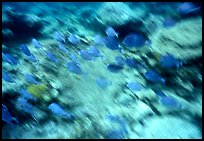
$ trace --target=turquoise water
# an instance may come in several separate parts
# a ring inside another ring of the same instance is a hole
[[[52,138],[73,139],[149,139],[193,139],[202,138],[202,72],[202,8],[201,3],[141,2],[2,2],[2,139],[48,139]]]

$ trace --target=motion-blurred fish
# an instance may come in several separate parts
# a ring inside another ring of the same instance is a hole
[[[94,46],[90,46],[87,48],[87,52],[94,57],[100,57],[101,55],[99,50]]]
[[[33,37],[32,42],[33,46],[38,49],[42,47],[40,43],[34,38]]]
[[[182,14],[180,15],[185,15],[196,11],[200,9],[202,7],[196,7],[196,5],[192,2],[183,2],[183,3],[179,5],[177,9],[178,13]]]
[[[36,107],[35,107],[24,98],[23,97],[19,97],[16,104],[17,109],[22,110],[22,111],[31,115],[34,115],[35,113]]]
[[[112,49],[113,50],[117,50],[121,51],[121,48],[119,48],[119,45],[117,40],[113,37],[106,37],[104,41],[106,47]]]
[[[16,65],[18,62],[15,57],[14,57],[8,53],[3,53],[2,51],[2,57],[3,61],[5,61],[12,65]]]
[[[79,50],[79,54],[83,59],[88,60],[89,60],[89,61],[93,59],[92,55],[88,53],[89,52],[85,50],[81,50],[80,52]]]
[[[57,115],[65,118],[72,119],[73,117],[73,115],[71,113],[67,112],[58,104],[53,102],[54,103],[51,103],[48,107],[49,110],[53,113]]]
[[[153,82],[161,82],[165,84],[165,79],[161,77],[161,75],[157,72],[153,70],[148,70],[144,75],[144,76],[148,81]]]
[[[166,27],[171,27],[176,25],[176,21],[172,18],[166,18],[163,23],[163,26]]]
[[[38,101],[36,100],[38,99],[31,94],[25,89],[21,89],[20,92],[19,92],[22,97],[28,100]]]
[[[125,58],[124,58],[121,56],[116,56],[115,61],[116,59],[117,64],[122,66],[125,65],[126,61],[125,63]]]
[[[116,64],[111,63],[110,65],[109,63],[107,67],[109,71],[116,73],[122,70],[123,68],[123,66]]]
[[[96,35],[94,38],[94,43],[97,45],[103,45],[104,43],[104,37],[103,39],[100,35]]]
[[[112,27],[109,26],[109,28],[108,26],[105,32],[107,36],[112,37],[118,37],[118,33],[116,32],[115,31]]]
[[[51,61],[55,63],[58,63],[59,61],[55,56],[55,55],[50,52],[47,51],[46,53],[46,57]]]
[[[13,125],[14,120],[16,122],[14,123],[19,123],[17,119],[11,115],[11,114],[8,110],[6,106],[3,104],[2,105],[2,120],[7,123]]]
[[[66,53],[68,52],[68,51],[63,43],[59,42],[58,45],[59,48]]]
[[[108,87],[108,86],[112,84],[112,82],[104,77],[101,76],[96,78],[96,83],[99,87],[104,89]]]
[[[73,62],[78,63],[78,60],[76,56],[72,51],[69,55],[70,58]]]
[[[183,63],[175,58],[173,55],[169,54],[165,55],[160,58],[160,65],[165,68],[168,68],[177,67],[177,68],[181,66]]]
[[[71,44],[75,45],[79,43],[79,39],[73,34],[70,34],[69,38],[68,36],[68,40]]]
[[[160,103],[165,106],[170,107],[181,107],[182,105],[174,98],[170,96],[164,96],[166,97],[161,97],[160,99]]]
[[[62,33],[57,31],[54,33],[54,39],[59,42],[65,42],[65,39]]]
[[[38,82],[32,74],[25,74],[25,80],[29,83],[36,84],[36,85],[40,83],[41,82]]]
[[[78,64],[75,62],[67,62],[66,65],[69,71],[70,71],[77,74],[82,74],[82,71],[79,65],[80,64]]]
[[[7,73],[9,72],[2,71],[2,79],[8,82],[13,83],[15,82],[13,78]]]
[[[142,66],[141,64],[134,59],[130,58],[126,58],[125,61],[127,65],[128,66],[132,68],[138,68]]]
[[[32,54],[28,48],[25,44],[21,44],[20,47],[20,48],[24,54],[28,56],[32,55]]]
[[[128,85],[127,86],[130,90],[134,91],[138,91],[142,90],[143,87],[140,83],[136,82],[130,82],[126,84]]]
[[[133,48],[134,47],[139,48],[144,46],[145,44],[145,38],[140,34],[135,33],[131,33],[129,34],[124,38],[123,43],[127,48]]]
[[[37,60],[35,56],[32,54],[29,56],[28,55],[28,60],[32,62],[38,62],[40,60]]]

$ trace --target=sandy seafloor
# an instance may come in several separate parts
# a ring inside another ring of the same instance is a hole
[[[11,115],[17,119],[19,123],[10,124],[2,120],[2,139],[43,139],[54,138],[71,139],[84,138],[99,139],[108,138],[141,139],[152,138],[163,139],[167,138],[186,139],[198,139],[202,138],[202,75],[201,71],[202,65],[202,17],[201,10],[196,11],[189,14],[181,14],[176,10],[182,3],[121,3],[123,2],[115,3],[104,2],[98,3],[62,3],[58,2],[54,3],[31,3],[24,2],[20,3],[3,3],[2,10],[2,30],[3,38],[2,49],[4,53],[8,53],[14,56],[18,62],[17,64],[11,64],[2,60],[2,70],[7,72],[15,81],[15,83],[11,83],[2,79],[2,102],[7,108]],[[107,36],[105,32],[108,26],[113,27],[118,34],[117,40],[122,50],[121,52],[108,48],[103,44],[96,44],[94,36],[99,35],[103,38]],[[120,72],[111,72],[107,67],[108,64],[116,62],[115,57],[118,55],[135,59],[145,67],[139,68],[132,68],[125,64]],[[135,47],[130,49],[124,46],[122,42],[126,35],[132,32],[143,34],[151,43],[146,42],[144,46],[139,48]],[[177,58],[185,62],[184,66],[177,68],[163,69],[159,63],[159,58],[167,53],[171,53]],[[102,57],[97,57],[92,60],[88,61],[82,58],[78,52],[90,46],[93,45],[101,52]],[[166,85],[160,82],[154,83],[147,81],[143,74],[150,69],[153,69],[160,73],[166,80]],[[76,56],[83,74],[76,74],[68,70],[66,63],[71,61],[70,52]],[[66,113],[71,113],[74,118],[66,118],[50,111],[49,106],[53,102],[58,103],[63,108]],[[166,103],[161,103],[161,97],[154,90],[161,91],[167,95],[173,97],[177,102],[176,106]],[[56,31],[61,32],[65,39],[64,45],[68,52],[65,52],[58,47],[58,41],[53,37]],[[25,104],[19,99],[23,96],[19,93],[23,89],[29,91],[33,96],[37,97],[37,101],[27,100]],[[34,62],[27,57],[18,47],[22,44],[26,44],[30,51],[38,61]],[[25,79],[24,75],[31,73],[40,84],[35,85],[30,83]],[[69,42],[68,38],[71,33],[75,35],[81,41],[77,45],[73,45]],[[132,90],[126,86],[130,82],[137,82],[142,85],[142,89]],[[48,60],[45,54],[46,50],[52,52],[59,61],[58,63]],[[174,19],[175,24],[165,27],[163,24],[167,17]],[[96,81],[99,77],[103,78],[106,82],[104,87],[97,85]],[[31,41],[34,38],[41,43],[41,48],[35,48]],[[30,108],[26,107],[26,103],[32,106]],[[196,7],[200,6],[197,2]]]

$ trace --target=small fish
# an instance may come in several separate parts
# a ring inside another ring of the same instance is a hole
[[[154,90],[155,94],[160,97],[166,97],[166,94],[160,90]]]
[[[35,56],[32,54],[29,56],[28,55],[28,60],[32,62],[38,62],[40,60],[37,60]]]
[[[106,47],[111,49],[114,50],[119,50],[120,52],[121,48],[119,48],[119,45],[116,39],[112,37],[106,37],[104,40],[105,45]]]
[[[54,39],[59,42],[64,42],[65,44],[65,39],[62,33],[57,31],[54,33]]]
[[[25,44],[21,44],[20,47],[20,48],[23,52],[24,54],[28,56],[32,55],[30,51],[26,45]]]
[[[68,36],[68,40],[71,44],[75,45],[79,43],[79,38],[78,40],[74,34],[70,34],[69,38]]]
[[[131,33],[127,35],[122,42],[127,48],[134,48],[132,47],[138,48],[143,47],[145,44],[145,38],[140,34],[135,33]]]
[[[103,45],[104,43],[104,37],[103,39],[100,35],[96,35],[94,38],[94,43],[97,45]]]
[[[78,63],[74,62],[67,62],[66,65],[69,71],[70,71],[77,74],[81,74],[82,72],[82,71]]]
[[[23,97],[19,97],[17,101],[17,105],[16,103],[17,108],[31,115],[34,115],[34,111],[36,108],[24,98]]]
[[[49,110],[51,110],[51,112],[57,115],[65,118],[72,119],[73,117],[73,115],[72,114],[65,111],[61,106],[56,103],[52,102],[54,103],[51,103],[48,107]]]
[[[36,100],[38,99],[31,94],[25,89],[21,89],[20,92],[19,92],[22,97],[28,100],[38,101]]]
[[[59,61],[60,60],[56,59],[55,55],[50,52],[46,52],[46,57],[51,61],[55,63],[58,63]]]
[[[175,58],[173,55],[169,54],[168,54],[166,55],[165,55],[160,58],[160,62],[159,62],[161,66],[165,68],[169,68],[176,67],[176,68],[180,67],[183,63]]]
[[[144,75],[144,76],[148,81],[153,82],[162,82],[164,85],[166,80],[165,79],[161,77],[159,73],[153,70],[151,70],[147,71]]]
[[[129,84],[128,82],[126,86],[131,90],[134,91],[138,91],[142,90],[143,87],[140,83],[136,82],[129,82]]]
[[[109,26],[109,28],[108,26],[105,32],[107,36],[112,37],[118,37],[118,33],[116,32],[115,31],[112,27]]]
[[[202,7],[196,7],[196,5],[191,2],[183,2],[183,3],[179,5],[177,9],[178,13],[180,13],[182,15],[186,15],[190,13],[195,12],[201,8]]]
[[[66,53],[67,51],[68,53],[68,51],[63,43],[59,42],[58,45],[59,48]]]
[[[42,47],[40,43],[34,38],[33,37],[32,42],[33,46],[38,49]]]
[[[163,27],[167,27],[165,28],[170,27],[171,27],[176,25],[176,21],[174,19],[170,18],[166,18],[163,23]]]
[[[69,55],[70,58],[73,62],[78,63],[78,60],[76,56],[77,55],[73,55],[75,54],[71,52]]]
[[[83,59],[88,60],[92,60],[93,58],[91,54],[89,54],[86,50],[83,50],[79,51],[79,54]]]
[[[164,96],[166,97],[161,97],[160,102],[162,105],[169,107],[177,107],[182,105],[180,104],[179,104],[177,100],[174,98],[170,96]]]
[[[94,46],[90,46],[87,48],[87,52],[94,57],[100,57],[101,55],[99,50]]]
[[[6,106],[3,104],[2,105],[2,120],[7,123],[13,125],[14,120],[16,122],[14,123],[19,123],[17,119],[11,115],[11,114],[8,110]]]
[[[109,71],[116,73],[122,70],[123,68],[123,66],[116,64],[111,63],[111,65],[110,63],[107,67]]]
[[[125,63],[125,58],[124,58],[121,56],[116,56],[115,61],[116,59],[117,64],[122,66],[125,65],[126,61]]]
[[[6,81],[11,83],[15,83],[14,79],[7,73],[9,72],[2,71],[2,79]]]
[[[107,119],[111,121],[111,122],[115,122],[119,124],[120,125],[119,129],[112,129],[109,131],[108,132],[106,135],[107,138],[112,139],[120,139],[124,138],[124,135],[127,134],[127,122],[125,121],[126,120],[118,116],[109,114],[107,117]]]
[[[132,68],[137,68],[141,67],[141,64],[138,63],[140,62],[138,62],[134,59],[130,58],[126,58],[125,61],[128,66]]]
[[[104,77],[97,77],[96,79],[96,83],[99,87],[104,89],[108,87],[108,86],[112,84],[112,82]]]
[[[36,85],[40,83],[40,82],[37,81],[32,74],[27,74],[26,73],[25,78],[28,83],[36,84]]]
[[[2,51],[2,57],[3,61],[5,61],[12,65],[16,65],[18,62],[15,57],[14,57],[11,55],[7,53],[3,53]]]

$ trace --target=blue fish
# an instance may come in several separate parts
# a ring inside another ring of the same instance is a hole
[[[116,64],[111,63],[111,65],[110,63],[107,67],[109,71],[116,73],[122,70],[123,68],[123,66]]]
[[[165,79],[161,77],[159,73],[153,70],[151,70],[147,71],[144,75],[144,76],[148,81],[153,82],[161,82],[165,84]]]
[[[143,87],[140,83],[136,82],[130,82],[126,84],[128,85],[127,86],[130,90],[134,91],[138,91],[142,90]]]
[[[8,110],[6,106],[3,104],[2,105],[2,120],[7,123],[13,125],[14,120],[16,122],[14,123],[19,123],[17,119],[11,115],[11,114]]]
[[[57,31],[54,33],[54,39],[59,42],[65,42],[65,39],[62,33]]]
[[[160,97],[166,97],[166,94],[160,90],[154,90],[155,94]]]
[[[2,57],[3,61],[5,61],[12,65],[16,65],[18,62],[15,57],[14,57],[11,55],[7,53],[4,54],[2,51]]]
[[[59,61],[60,60],[56,59],[55,55],[50,52],[46,52],[46,57],[51,61],[55,63],[58,63]]]
[[[119,129],[112,129],[109,131],[108,132],[106,135],[106,138],[113,139],[120,139],[124,138],[125,134],[127,134],[127,122],[125,121],[126,120],[118,116],[114,115],[111,115],[111,114],[107,116],[107,119],[111,121],[111,122],[115,122],[119,124],[120,125]]]
[[[175,58],[173,55],[169,54],[165,55],[160,58],[160,65],[165,68],[168,68],[177,67],[177,68],[181,66],[183,63]]]
[[[82,71],[78,63],[74,62],[67,62],[66,65],[69,71],[70,71],[77,74],[82,74]]]
[[[17,108],[20,110],[24,111],[24,112],[29,114],[32,115],[34,114],[34,111],[36,108],[24,98],[23,97],[19,97],[17,101]]]
[[[177,100],[174,98],[170,96],[164,96],[166,97],[161,97],[160,102],[162,105],[169,107],[177,107],[182,105],[180,104],[179,104]]]
[[[32,55],[30,51],[26,45],[25,44],[21,44],[20,47],[20,48],[24,54],[28,56]]]
[[[36,84],[36,85],[40,83],[40,82],[37,81],[32,74],[27,74],[26,73],[25,78],[28,83]]]
[[[86,50],[83,50],[79,51],[79,54],[83,59],[88,60],[92,60],[93,58],[91,54],[89,54]]]
[[[185,2],[181,4],[180,4],[177,9],[178,13],[180,13],[182,15],[186,15],[190,13],[195,12],[201,8],[202,7],[196,7],[196,5],[191,2]]]
[[[88,53],[94,57],[100,57],[101,55],[99,50],[94,46],[89,46],[87,50]]]
[[[75,45],[79,43],[79,38],[78,40],[74,34],[70,34],[69,38],[68,36],[68,40],[71,44]]]
[[[118,37],[118,33],[116,32],[115,31],[112,27],[109,26],[109,28],[108,26],[105,32],[107,36],[112,37]]]
[[[57,115],[65,118],[72,119],[73,117],[73,115],[71,113],[67,112],[58,104],[53,102],[54,103],[51,103],[48,107],[49,110],[51,110],[51,112]]]
[[[132,68],[137,68],[141,67],[141,64],[138,63],[140,62],[138,62],[134,59],[130,58],[126,58],[125,61],[128,66]]]
[[[144,46],[145,44],[145,38],[140,34],[135,33],[131,33],[127,35],[124,39],[122,43],[128,48],[133,48],[134,47],[139,48]]]
[[[115,61],[116,59],[117,64],[122,66],[125,65],[126,61],[124,60],[126,59],[121,56],[116,56]]]
[[[121,51],[121,48],[119,48],[119,45],[117,40],[113,37],[106,37],[104,40],[105,45],[108,49],[109,48],[113,50],[117,50]]]
[[[104,37],[103,39],[100,35],[96,35],[94,38],[94,43],[97,45],[103,45],[104,43]]]
[[[58,45],[59,48],[66,53],[67,51],[68,53],[68,51],[63,43],[59,42]]]
[[[99,87],[104,89],[108,87],[108,86],[112,84],[112,82],[104,77],[97,77],[96,79],[96,83]]]
[[[28,55],[28,60],[32,62],[38,62],[40,60],[37,60],[35,56],[32,54],[29,56]]]
[[[36,100],[38,99],[31,94],[25,89],[21,89],[20,92],[19,92],[22,97],[28,100],[38,101]]]
[[[77,55],[73,55],[75,54],[71,52],[69,55],[70,58],[73,62],[78,63],[78,60],[76,56]]]
[[[171,27],[176,25],[176,21],[174,19],[170,18],[166,18],[163,23],[163,26],[167,28],[167,27]]]
[[[40,43],[34,38],[33,37],[32,42],[33,46],[38,49],[42,47]]]
[[[2,71],[2,76],[3,80],[8,81],[6,82],[14,83],[15,82],[13,78],[11,78],[11,76],[7,73],[9,72]]]

